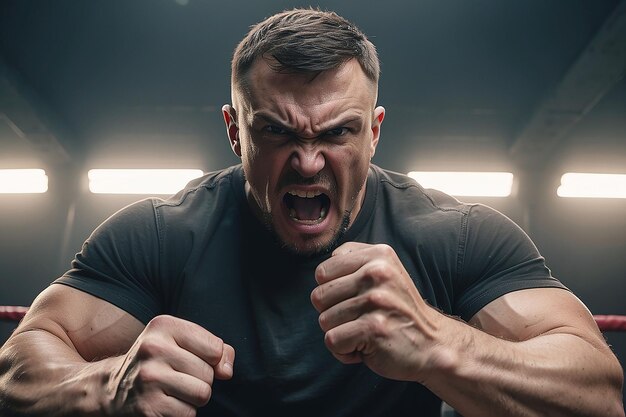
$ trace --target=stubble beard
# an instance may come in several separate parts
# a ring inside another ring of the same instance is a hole
[[[301,245],[293,243],[287,242],[277,233],[274,227],[271,213],[263,210],[263,223],[267,230],[271,233],[278,245],[284,250],[294,255],[310,257],[317,257],[332,252],[337,246],[346,233],[350,225],[352,210],[345,210],[340,225],[335,231],[330,241],[326,244],[320,243],[315,243],[312,249],[305,244]],[[316,236],[306,236],[302,239],[308,241],[316,239]]]

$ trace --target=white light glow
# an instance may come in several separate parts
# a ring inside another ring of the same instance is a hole
[[[610,174],[588,173],[565,173],[561,178],[561,184],[556,191],[559,197],[609,198],[626,198],[626,174]]]
[[[173,194],[180,190],[191,180],[203,175],[203,171],[198,169],[93,169],[88,172],[89,184],[89,188],[92,193],[123,194]]]
[[[0,193],[45,193],[48,189],[48,177],[43,169],[0,169]]]
[[[455,196],[474,196],[505,197],[510,196],[513,182],[513,174],[506,172],[442,172],[412,171],[407,174],[416,180],[425,188],[433,188]]]

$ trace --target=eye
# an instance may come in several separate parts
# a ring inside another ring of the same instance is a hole
[[[325,135],[330,136],[343,136],[349,132],[349,129],[345,127],[340,127],[329,130],[325,134]]]
[[[275,125],[268,125],[263,128],[267,133],[268,133],[276,135],[282,135],[289,134],[287,130],[279,126]]]

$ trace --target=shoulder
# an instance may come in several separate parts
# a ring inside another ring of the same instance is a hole
[[[534,244],[526,233],[518,224],[502,213],[488,206],[480,204],[472,204],[468,213],[467,228],[468,249],[472,248],[499,245],[508,245],[513,250],[520,250],[522,245],[525,250],[534,255],[538,252]]]
[[[137,201],[117,211],[97,227],[88,239],[86,243],[110,241],[112,245],[119,245],[125,242],[136,242],[138,238],[143,242],[154,242],[156,246],[162,244],[165,232],[169,235],[180,233],[184,234],[188,233],[188,229],[201,225],[204,218],[215,217],[206,215],[216,211],[219,205],[226,206],[235,194],[233,185],[237,176],[243,174],[238,172],[238,165],[224,170],[212,172],[192,181],[181,191],[169,198],[165,199],[153,197]]]
[[[376,167],[372,168],[378,180],[377,199],[377,206],[386,207],[387,217],[391,217],[394,222],[400,222],[403,228],[411,229],[415,227],[420,231],[427,230],[443,230],[447,229],[459,231],[467,221],[467,217],[472,209],[471,205],[464,203],[449,195],[438,190],[426,189],[412,178],[406,175]]]
[[[208,173],[188,183],[184,188],[174,195],[166,199],[154,199],[155,216],[159,229],[163,228],[165,224],[173,222],[179,224],[190,224],[201,221],[209,214],[218,214],[226,208],[238,208],[245,199],[243,172],[241,165],[228,168]]]
[[[155,228],[155,207],[159,204],[161,200],[157,198],[147,198],[135,202],[122,208],[110,216],[95,229],[87,240],[87,243],[100,239],[108,238],[113,240],[122,235],[151,233]]]
[[[383,192],[386,192],[389,196],[401,198],[404,195],[407,202],[414,206],[421,207],[425,210],[431,209],[441,211],[456,211],[468,214],[470,205],[466,204],[447,194],[438,190],[425,188],[414,179],[405,174],[383,169],[376,166],[371,166],[377,178]]]
[[[202,176],[191,181],[179,192],[167,199],[163,200],[156,205],[156,207],[171,207],[180,206],[191,203],[198,199],[209,198],[217,193],[222,192],[228,193],[232,191],[235,195],[238,191],[243,191],[243,170],[240,164],[225,169],[207,173]]]

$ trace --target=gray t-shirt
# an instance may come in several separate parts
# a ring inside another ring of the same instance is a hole
[[[198,323],[236,348],[234,376],[230,381],[215,381],[212,399],[197,415],[202,416],[439,416],[440,400],[420,384],[388,380],[375,374],[364,365],[342,365],[327,351],[309,295],[315,286],[314,270],[329,254],[312,257],[296,256],[285,251],[253,216],[245,198],[243,169],[239,165],[196,179],[171,199],[145,199],[118,211],[94,231],[72,263],[72,268],[55,282],[78,288],[120,307],[145,323],[158,314],[170,314]],[[519,227],[499,212],[480,204],[465,204],[436,190],[425,190],[410,178],[372,166],[368,177],[366,197],[358,217],[339,242],[386,243],[393,247],[425,301],[444,312],[468,320],[488,303],[509,292],[527,288],[548,287],[566,288],[551,275],[534,244]]]

